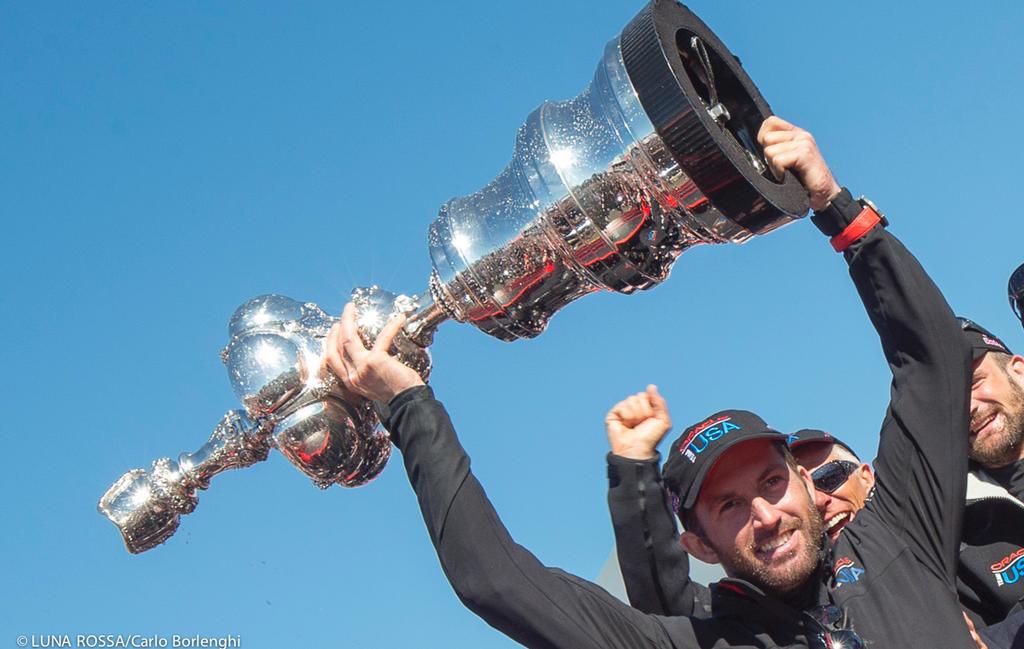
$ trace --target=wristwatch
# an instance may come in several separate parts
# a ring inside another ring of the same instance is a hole
[[[826,208],[813,214],[811,220],[822,233],[829,237],[833,247],[837,252],[841,252],[865,235],[876,225],[887,226],[888,220],[869,198],[862,196],[854,200],[848,189],[842,188],[841,192],[834,198]]]

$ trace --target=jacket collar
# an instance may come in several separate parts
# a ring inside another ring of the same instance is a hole
[[[968,473],[967,480],[967,494],[966,496],[968,504],[974,501],[987,498],[997,498],[1009,500],[1019,507],[1024,508],[1024,504],[1012,495],[981,468],[975,467]]]
[[[794,631],[801,626],[801,616],[799,611],[779,600],[765,594],[755,586],[743,580],[730,578],[725,578],[710,586],[713,617],[739,620],[748,625],[759,626],[774,632],[782,630]]]
[[[791,634],[802,628],[803,622],[802,610],[829,603],[828,593],[831,576],[829,568],[831,564],[831,546],[827,537],[823,535],[823,543],[814,572],[788,602],[766,594],[756,586],[745,580],[734,578],[725,578],[710,585],[712,613],[715,618],[729,618],[741,620],[748,624],[754,624],[776,632]]]

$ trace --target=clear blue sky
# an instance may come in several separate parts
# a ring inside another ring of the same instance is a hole
[[[276,291],[338,311],[354,286],[376,283],[400,293],[423,291],[430,267],[424,233],[442,202],[485,184],[509,159],[516,128],[542,100],[572,97],[589,82],[605,42],[617,35],[641,3],[521,2],[384,3],[0,3],[0,188],[3,366],[3,510],[0,646],[13,646],[16,634],[237,634],[245,647],[508,647],[512,644],[460,606],[442,575],[399,462],[367,488],[321,492],[281,457],[217,479],[169,543],[141,556],[128,555],[115,528],[94,510],[98,497],[123,471],[200,447],[225,409],[237,407],[218,356],[232,310],[250,296]],[[815,426],[832,430],[871,457],[889,386],[882,354],[839,258],[807,220],[742,246],[695,249],[679,260],[669,281],[644,295],[592,295],[561,311],[541,338],[506,345],[464,325],[447,324],[436,337],[433,386],[449,407],[481,480],[516,537],[548,563],[592,578],[612,545],[606,513],[603,414],[614,401],[654,381],[669,399],[678,427],[721,407],[751,408],[782,429]],[[699,2],[691,5],[739,55],[776,112],[814,132],[841,183],[874,198],[955,305],[1023,349],[1024,338],[1005,301],[1005,279],[1024,258],[1021,246],[1021,3]]]

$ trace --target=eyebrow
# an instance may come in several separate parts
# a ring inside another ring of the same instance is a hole
[[[710,505],[715,506],[721,503],[735,497],[739,496],[738,492],[734,491],[730,491],[714,496],[712,499]],[[763,471],[756,480],[758,484],[765,480],[767,476],[775,471],[779,470],[779,465],[771,465]],[[788,466],[786,466],[787,472],[788,474]]]

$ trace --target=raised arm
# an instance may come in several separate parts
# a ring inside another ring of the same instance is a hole
[[[330,335],[327,362],[348,390],[389,406],[383,407],[385,423],[399,449],[445,574],[461,601],[492,626],[528,647],[558,648],[595,647],[617,648],[664,647],[699,647],[691,627],[673,621],[673,643],[660,621],[625,605],[595,585],[564,572],[544,567],[534,556],[513,541],[471,471],[469,459],[459,443],[446,411],[416,374],[386,353],[401,322],[391,323],[384,330],[371,351],[364,348],[355,330],[353,309],[347,306],[341,322]]]
[[[918,560],[952,584],[962,519],[967,469],[967,434],[969,403],[970,354],[954,315],[938,288],[907,249],[877,221],[876,217],[836,183],[809,133],[773,116],[764,123],[758,138],[773,169],[791,169],[806,184],[815,214],[813,222],[845,256],[851,276],[878,335],[893,376],[891,398],[880,432],[876,494],[869,505],[905,538]],[[850,395],[850,404],[858,404],[857,395]]]
[[[660,457],[655,449],[672,425],[665,400],[653,385],[644,392],[631,396],[616,404],[607,415],[605,421],[611,452],[607,457],[609,482],[608,503],[615,535],[617,556],[630,604],[643,612],[664,615],[708,616],[710,609],[710,595],[707,588],[690,580],[688,556],[680,544],[674,516],[668,504],[659,471]]]

